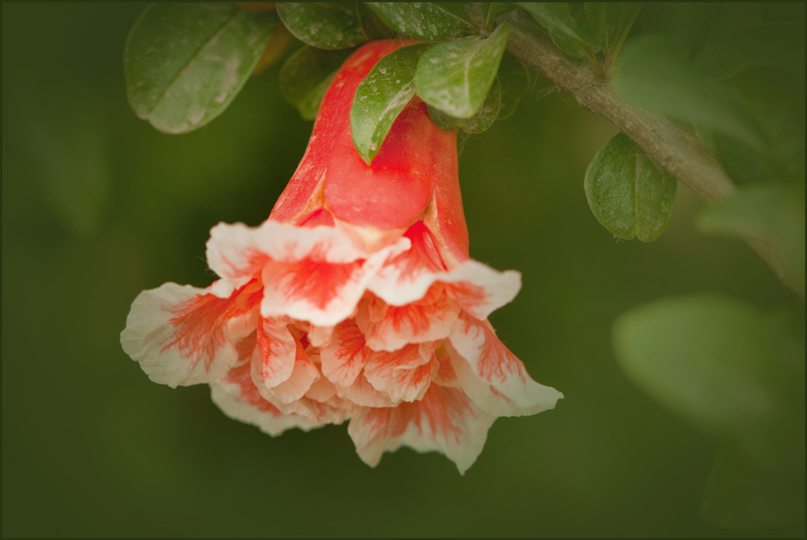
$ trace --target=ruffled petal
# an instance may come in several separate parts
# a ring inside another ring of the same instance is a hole
[[[257,426],[266,433],[275,436],[290,428],[298,428],[306,431],[324,424],[296,415],[286,415],[261,396],[251,377],[251,360],[257,344],[255,333],[236,344],[239,356],[237,361],[220,380],[210,382],[212,400],[228,417]]]
[[[367,379],[364,373],[360,373],[352,384],[347,387],[337,386],[337,394],[341,397],[358,406],[369,407],[393,407],[397,404],[391,400],[389,395],[374,388]]]
[[[287,325],[271,319],[262,319],[258,330],[257,339],[258,346],[253,356],[251,370],[252,380],[263,397],[286,413],[296,414],[296,411],[282,407],[298,400],[304,396],[311,386],[320,376],[319,371],[303,348],[301,344],[290,332]]]
[[[390,258],[370,283],[368,289],[389,304],[395,306],[404,306],[422,299],[436,282],[443,283],[450,297],[456,299],[460,306],[476,318],[484,319],[493,311],[515,298],[521,286],[520,272],[514,271],[499,272],[477,261],[468,260],[448,271],[439,254],[435,240],[426,227],[419,222],[408,229],[405,237],[411,240],[412,248]]]
[[[209,382],[223,375],[237,359],[234,343],[254,330],[257,319],[256,307],[262,297],[260,284],[253,280],[232,292],[229,298],[221,298],[205,290],[169,282],[156,289],[143,291],[134,301],[127,319],[127,326],[121,334],[121,343],[125,352],[139,363],[152,381],[173,387]]]
[[[290,263],[270,262],[263,267],[262,281],[266,284],[261,309],[262,316],[266,317],[286,315],[293,318],[309,322],[317,326],[334,326],[352,315],[369,282],[388,258],[409,247],[409,240],[401,237],[397,242],[378,251],[367,258],[349,263],[334,263],[324,260],[313,258]]]
[[[449,349],[452,366],[465,392],[480,408],[495,416],[518,416],[531,415],[555,407],[557,400],[563,398],[562,394],[553,388],[539,384],[530,377],[523,364],[496,336],[488,323],[463,315],[452,328]]]
[[[432,375],[436,373],[437,365],[433,360],[433,355],[439,343],[425,343],[421,344],[410,344],[396,351],[390,352],[373,350],[364,368],[364,374],[373,387],[389,396],[394,403],[415,401],[421,399],[428,388]]]
[[[435,360],[437,363],[437,370],[432,379],[432,383],[447,387],[457,388],[461,388],[461,384],[452,366],[450,356],[445,346],[440,346],[435,353]]]
[[[384,452],[393,452],[405,445],[419,452],[438,451],[454,461],[461,475],[471,466],[481,452],[485,442],[488,430],[495,418],[478,409],[462,390],[432,385],[421,400],[413,403],[404,403],[392,408],[361,408],[354,412],[348,427],[348,431],[362,460],[373,468],[378,464]]]
[[[221,223],[211,229],[211,236],[207,243],[206,253],[208,264],[215,273],[224,278],[235,279],[255,274],[269,261],[292,263],[309,259],[336,264],[351,263],[366,257],[365,253],[355,247],[347,236],[337,228],[324,226],[310,227],[299,227],[268,220],[258,227],[249,227],[241,223],[231,224]]]
[[[348,387],[352,385],[361,371],[372,352],[366,348],[364,336],[353,319],[349,319],[335,327],[334,336],[329,345],[321,349],[320,353],[321,367],[323,374],[334,384],[344,387]]]
[[[268,389],[268,393],[276,400],[284,404],[291,403],[300,399],[307,393],[312,386],[321,376],[319,371],[299,342],[297,342],[296,358],[294,364],[294,368],[289,378],[283,382],[272,388]]]
[[[297,355],[297,341],[288,329],[288,325],[282,320],[270,318],[260,318],[257,330],[257,346],[255,358],[252,368],[255,372],[253,376],[256,382],[260,381],[259,385],[268,388],[273,388],[284,382],[290,378],[295,367],[295,359]]]
[[[365,336],[368,348],[379,351],[395,351],[410,343],[418,343],[441,340],[447,337],[461,310],[459,304],[447,294],[443,285],[436,283],[431,287],[423,298],[402,306],[392,306],[372,294],[360,303],[356,318],[356,322]]]

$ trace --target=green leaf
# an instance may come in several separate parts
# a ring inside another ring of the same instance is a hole
[[[784,449],[781,443],[789,438],[791,428],[803,414],[804,387],[804,346],[792,336],[779,315],[762,313],[750,304],[730,297],[704,294],[664,299],[630,310],[614,322],[613,339],[615,355],[623,370],[637,385],[665,406],[704,431],[742,445],[748,453],[763,462],[775,461]]]
[[[609,52],[618,46],[624,35],[630,29],[641,7],[641,3],[613,2],[586,2],[584,6],[585,22],[590,29],[595,46]]]
[[[675,179],[658,168],[632,140],[624,134],[620,133],[611,139],[595,156],[585,173],[584,188],[591,210],[600,223],[615,236],[628,240],[635,238],[648,243],[657,239],[668,225],[677,192],[677,183]]]
[[[321,49],[339,49],[350,48],[381,36],[370,20],[368,11],[362,3],[354,2],[334,3],[312,2],[279,2],[277,6],[277,12],[284,24],[295,37],[308,45]]]
[[[548,30],[550,36],[558,47],[566,54],[576,58],[581,58],[585,56],[592,58],[599,49],[596,44],[597,40],[595,36],[585,23],[585,15],[580,7],[568,2],[518,2],[519,6],[531,14],[539,24]]]
[[[727,443],[720,448],[706,481],[700,515],[705,520],[720,527],[735,530],[753,530],[784,527],[804,520],[805,499],[804,438],[802,425],[801,429],[794,430],[796,435],[790,443],[796,452],[787,459],[780,459],[772,466],[760,462],[747,454],[740,445]]]
[[[494,82],[507,41],[507,37],[512,29],[508,22],[503,22],[487,39],[451,41],[435,46],[424,54],[419,61],[415,78],[417,93],[424,102],[456,118],[470,118],[482,107],[489,90]]]
[[[501,85],[501,106],[497,120],[503,120],[508,118],[514,114],[521,99],[526,95],[530,88],[531,80],[531,72],[522,62],[510,55],[505,55],[502,59],[497,77]]]
[[[431,41],[464,36],[475,33],[476,29],[472,19],[465,10],[463,3],[455,2],[368,2],[367,4],[379,17],[385,24],[396,31],[424,41]]]
[[[788,283],[793,285],[803,298],[805,287],[805,210],[803,186],[792,186],[776,184],[756,185],[743,186],[733,197],[713,204],[704,209],[698,217],[697,223],[702,232],[733,237],[752,238],[764,243],[771,250],[785,263],[784,272]]]
[[[719,295],[693,295],[665,299],[633,309],[616,320],[613,331],[614,352],[623,370],[637,385],[669,409],[701,429],[723,440],[723,445],[709,474],[704,493],[701,517],[717,525],[737,530],[790,525],[804,516],[804,339],[793,335],[791,318],[779,313],[763,313],[743,301]],[[803,333],[803,314],[798,316],[797,328]]]
[[[418,44],[399,49],[381,59],[359,85],[356,91],[350,115],[351,129],[354,145],[368,166],[379,150],[394,121],[415,94],[415,85],[414,78],[419,59],[430,48],[432,44]]]
[[[805,100],[803,84],[784,71],[770,67],[760,67],[734,75],[729,82],[734,90],[741,96],[744,105],[764,132],[767,144],[763,150],[756,149],[732,137],[697,126],[697,134],[719,160],[730,177],[738,184],[761,182],[803,182],[805,174]]]
[[[774,23],[772,24],[762,24],[735,29],[709,43],[694,60],[694,67],[708,79],[715,81],[725,79],[752,67],[768,63],[792,51],[804,49],[805,31],[804,24]]]
[[[478,110],[476,114],[469,119],[457,119],[433,107],[429,106],[428,108],[431,119],[437,126],[444,130],[460,129],[469,134],[476,134],[484,132],[496,121],[501,105],[501,86],[497,78],[491,88],[482,107]]]
[[[281,69],[279,76],[281,94],[288,103],[298,109],[302,118],[306,120],[314,120],[322,99],[338,69],[352,53],[354,49],[346,49],[331,51],[305,46],[300,49],[290,56]]]
[[[515,4],[507,2],[481,2],[481,10],[483,25],[484,29],[491,30],[494,28],[496,19],[501,16],[518,8]]]
[[[611,81],[614,87],[627,101],[664,115],[676,121],[691,122],[700,127],[732,136],[761,151],[766,144],[760,128],[735,95],[727,88],[706,80],[690,65],[686,62],[672,41],[665,36],[647,35],[633,40],[626,45],[621,54],[619,63]]]
[[[665,20],[664,30],[670,37],[683,57],[690,59],[703,48],[709,37],[709,32],[712,28],[720,12],[721,6],[720,2],[666,2],[662,4],[665,12]]]
[[[153,3],[140,15],[129,33],[124,50],[124,65],[128,100],[135,113],[161,131],[176,134],[198,129],[212,120],[226,109],[246,82],[265,49],[278,21],[274,11],[255,14],[226,3]]]

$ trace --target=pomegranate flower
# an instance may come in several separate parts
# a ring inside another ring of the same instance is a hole
[[[524,366],[497,337],[486,319],[492,311],[514,299],[520,287],[520,274],[514,271],[499,272],[471,259],[459,187],[455,132],[440,131],[430,120],[425,105],[415,97],[398,118],[370,167],[363,162],[351,140],[349,114],[355,89],[379,59],[400,47],[400,42],[384,41],[365,44],[342,66],[324,97],[305,156],[266,222],[253,228],[240,224],[214,226],[206,248],[209,267],[221,278],[205,290],[169,283],[140,294],[133,303],[121,340],[124,349],[155,382],[174,386],[208,383],[214,401],[228,416],[255,425],[273,436],[295,426],[304,430],[349,420],[348,432],[362,460],[374,467],[385,453],[405,445],[422,452],[436,450],[451,458],[462,473],[474,462],[496,417],[530,415],[553,407],[562,394],[531,379]]]

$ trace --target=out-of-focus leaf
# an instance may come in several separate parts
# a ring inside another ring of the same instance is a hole
[[[366,163],[370,163],[379,150],[394,121],[415,94],[415,84],[414,79],[419,59],[430,48],[432,44],[418,44],[401,48],[381,59],[359,85],[356,91],[350,115],[351,129],[354,145]]]
[[[686,62],[670,38],[658,35],[647,35],[633,40],[626,45],[620,57],[620,62],[612,78],[613,87],[628,101],[678,121],[691,122],[701,127],[737,138],[757,150],[764,150],[765,142],[760,128],[734,94],[727,88],[708,81]]]
[[[632,309],[614,322],[613,339],[615,355],[625,373],[641,388],[671,410],[706,432],[738,443],[755,459],[767,461],[780,453],[782,428],[787,432],[803,414],[804,384],[804,346],[791,335],[777,315],[763,313],[743,301],[719,295],[695,295],[665,299]]]
[[[396,31],[424,41],[431,41],[464,36],[474,33],[476,29],[472,19],[465,10],[463,3],[455,2],[368,2],[367,4],[379,17],[385,24]]]
[[[496,76],[507,41],[507,37],[513,28],[504,21],[487,39],[473,40],[460,40],[443,43],[432,48],[421,57],[416,72],[416,85],[417,93],[424,102],[454,117],[467,119],[473,116],[482,106]]]
[[[668,225],[677,192],[677,183],[675,179],[657,167],[633,141],[621,132],[614,137],[597,153],[586,171],[584,183],[585,192],[591,209],[598,221],[615,236],[628,240],[635,238],[648,243],[657,239]]]
[[[739,190],[733,197],[713,204],[704,209],[699,216],[697,222],[700,229],[706,233],[737,237],[753,238],[763,242],[773,250],[785,264],[784,269],[788,283],[792,283],[803,298],[805,282],[805,210],[803,185],[790,186],[778,184],[749,185]]]
[[[433,107],[428,107],[429,113],[432,120],[437,126],[444,130],[460,129],[469,134],[477,134],[485,131],[496,121],[501,105],[501,86],[497,78],[489,91],[484,103],[474,116],[468,119],[460,119],[452,117]]]
[[[539,24],[548,30],[550,35],[557,46],[565,53],[576,58],[580,58],[584,56],[591,56],[599,50],[596,37],[589,27],[585,23],[585,17],[582,6],[578,6],[568,2],[518,2],[519,6],[531,14]]]
[[[369,11],[362,3],[354,2],[327,3],[321,2],[282,2],[277,5],[278,13],[284,24],[295,37],[308,45],[322,49],[339,49],[350,48],[381,36],[369,17]]]
[[[515,112],[520,101],[529,90],[531,81],[531,72],[521,61],[509,55],[505,55],[502,59],[498,74],[498,79],[501,85],[501,106],[497,120],[503,120],[512,116]]]
[[[663,6],[666,20],[663,28],[680,52],[682,57],[690,59],[702,49],[708,40],[710,32],[720,12],[721,6],[720,2],[664,2]]]
[[[495,20],[500,16],[515,10],[517,7],[515,4],[507,2],[481,2],[481,10],[483,26],[488,30],[492,30],[495,24]]]
[[[641,3],[633,2],[585,2],[584,9],[587,25],[590,29],[596,47],[609,51],[615,48],[623,34],[628,31],[641,7]]]
[[[349,48],[336,51],[328,51],[306,46],[291,55],[281,69],[279,76],[281,94],[288,103],[298,109],[302,118],[306,120],[313,120],[316,116],[321,101],[338,69],[353,51]]]
[[[799,442],[798,428],[793,434],[793,455],[771,464],[763,464],[749,456],[740,445],[728,443],[724,444],[719,451],[707,478],[700,513],[701,517],[714,525],[733,530],[756,530],[766,528],[779,528],[804,520],[805,508],[804,432],[802,424]]]
[[[744,104],[764,131],[767,142],[766,147],[760,150],[730,136],[697,126],[698,136],[720,161],[729,176],[738,184],[766,182],[803,182],[805,174],[805,120],[804,85],[785,72],[774,68],[759,68],[733,76],[730,82],[733,89],[741,94]]]
[[[147,120],[158,130],[168,133],[182,133],[198,129],[212,120],[226,109],[244,85],[261,56],[276,27],[277,17],[273,11],[255,14],[228,3],[155,3],[146,8],[130,31],[124,51],[124,66],[129,103],[140,118]]]
[[[804,49],[805,31],[804,24],[790,23],[772,23],[744,27],[732,31],[711,42],[695,58],[694,67],[708,79],[713,81],[725,79],[752,67],[769,62],[799,48]]]

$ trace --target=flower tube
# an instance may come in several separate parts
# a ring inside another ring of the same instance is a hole
[[[399,115],[371,165],[366,165],[352,144],[349,116],[353,97],[359,83],[380,59],[403,45],[397,41],[377,41],[362,46],[340,68],[322,102],[304,158],[265,223],[253,228],[240,224],[214,226],[207,244],[207,264],[221,278],[205,290],[169,283],[137,296],[121,336],[122,346],[153,381],[171,386],[209,383],[214,401],[229,417],[253,424],[274,436],[293,426],[304,430],[349,420],[348,431],[362,460],[374,467],[384,453],[406,445],[418,451],[439,451],[454,461],[462,474],[474,462],[496,417],[530,415],[553,407],[562,394],[531,379],[524,366],[498,339],[486,317],[514,298],[521,285],[518,271],[499,272],[470,258],[459,184],[455,131],[442,131],[431,122],[425,105],[415,97]]]

